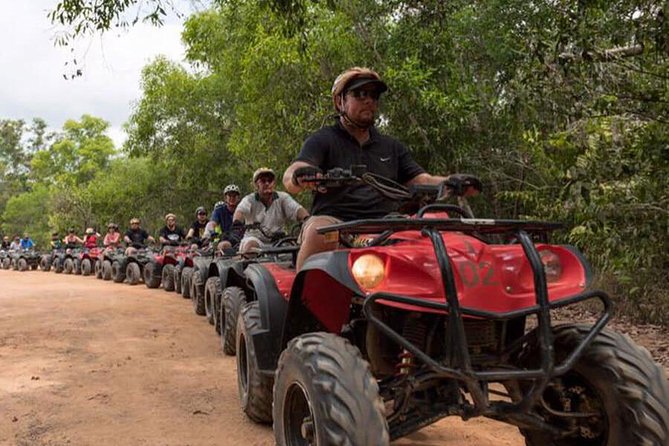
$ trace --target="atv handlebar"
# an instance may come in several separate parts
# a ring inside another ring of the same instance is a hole
[[[468,174],[453,174],[447,177],[447,180],[438,185],[428,185],[420,184],[407,187],[390,179],[367,171],[365,165],[352,165],[350,169],[334,168],[324,173],[317,173],[300,177],[300,182],[315,184],[317,192],[325,193],[326,189],[358,184],[365,184],[375,189],[387,199],[399,201],[412,201],[418,198],[425,202],[425,197],[430,197],[430,202],[443,201],[449,197],[464,197],[473,191],[480,192],[482,188],[482,182],[476,176]]]

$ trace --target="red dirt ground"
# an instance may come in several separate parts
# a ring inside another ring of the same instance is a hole
[[[245,417],[238,405],[235,359],[222,354],[217,336],[206,320],[193,314],[190,303],[174,293],[100,281],[92,277],[68,276],[35,271],[23,273],[2,270],[0,274],[0,445],[38,446],[51,445],[230,445],[269,446],[274,444],[271,427],[254,424]],[[423,445],[519,446],[524,443],[516,428],[485,419],[466,421],[447,419],[396,442],[394,446]]]

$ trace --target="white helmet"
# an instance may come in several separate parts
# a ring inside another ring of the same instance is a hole
[[[240,190],[238,186],[234,184],[228,184],[224,189],[224,195],[228,194],[229,193],[234,193],[241,194]]]

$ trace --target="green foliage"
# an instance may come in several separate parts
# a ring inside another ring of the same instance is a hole
[[[51,210],[49,189],[45,186],[40,185],[35,187],[32,191],[26,192],[16,195],[9,199],[3,212],[4,228],[5,234],[22,236],[24,233],[28,233],[36,244],[38,248],[48,246],[48,217]]]
[[[39,141],[39,125],[28,131],[22,122],[0,122],[0,199],[31,189],[33,183],[54,183],[50,198],[59,210],[51,215],[56,226],[78,222],[124,220],[133,215],[144,216],[149,226],[156,229],[164,212],[174,211],[186,219],[196,205],[213,203],[229,181],[248,186],[249,173],[262,164],[280,171],[295,157],[305,137],[330,119],[333,111],[329,90],[334,77],[348,66],[369,66],[381,73],[391,89],[382,99],[381,129],[406,143],[419,163],[434,173],[470,171],[482,177],[487,189],[474,205],[480,216],[560,220],[570,228],[556,237],[582,247],[608,285],[629,308],[646,317],[666,321],[669,305],[653,307],[653,302],[669,302],[666,290],[653,284],[666,282],[669,266],[669,60],[669,11],[666,4],[651,0],[525,2],[521,0],[491,0],[486,2],[425,0],[249,1],[217,0],[213,9],[191,16],[183,32],[189,67],[158,58],[145,68],[142,80],[143,95],[127,125],[130,138],[124,150],[130,158],[118,158],[107,171],[110,152],[74,130],[51,145]],[[60,2],[51,19],[76,26],[79,34],[123,23],[123,12],[138,4],[134,1]],[[20,149],[24,132],[35,134],[35,149]],[[163,3],[157,0],[146,2],[152,7]]]
[[[80,122],[72,120],[66,121],[63,127],[63,135],[47,150],[41,150],[34,155],[31,162],[32,176],[35,180],[60,186],[71,187],[84,184],[92,180],[96,173],[106,168],[110,158],[115,152],[112,140],[103,133],[108,129],[108,123],[99,118],[88,115],[83,115]]]

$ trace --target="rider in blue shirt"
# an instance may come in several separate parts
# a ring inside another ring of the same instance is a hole
[[[26,250],[32,249],[34,247],[34,243],[27,233],[25,233],[23,239],[21,239],[20,244],[21,249]]]

